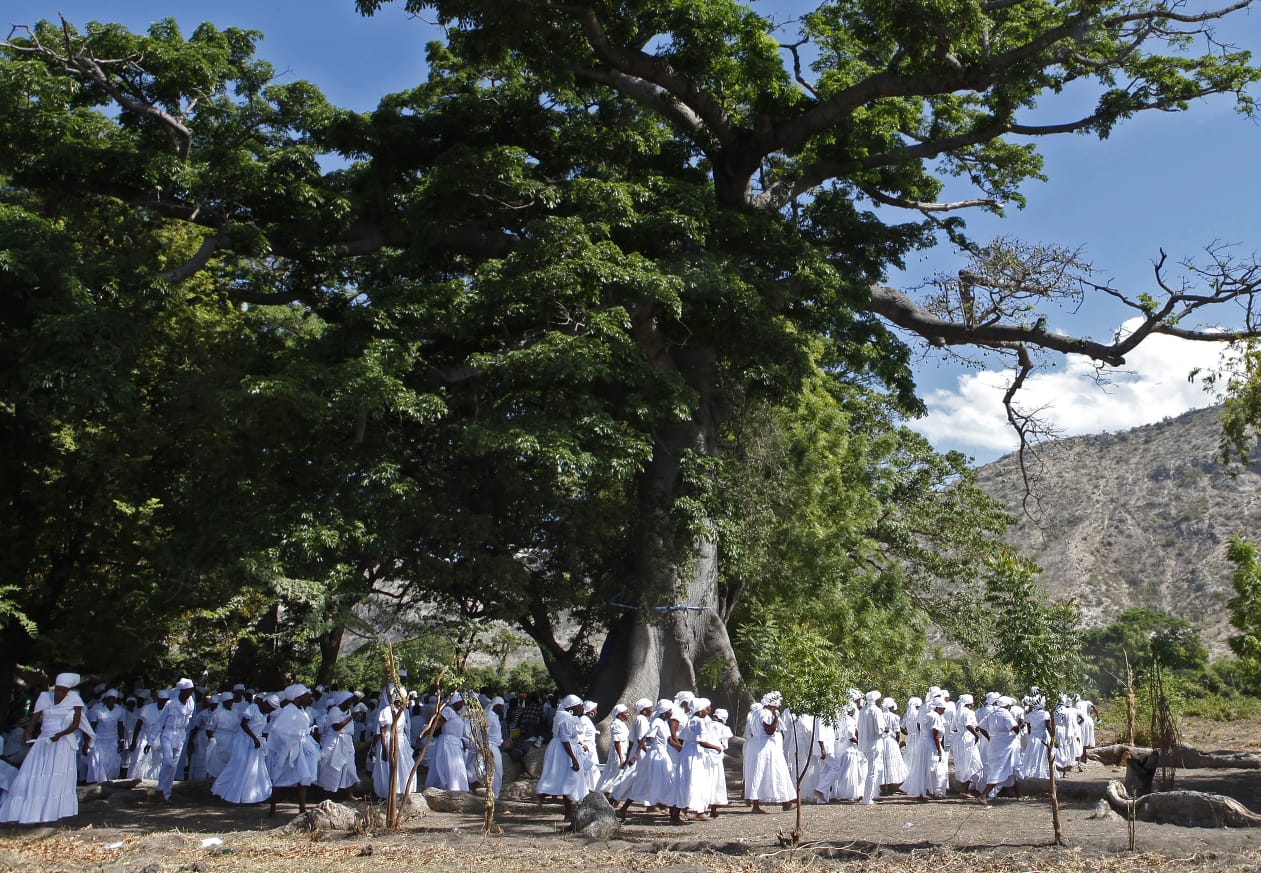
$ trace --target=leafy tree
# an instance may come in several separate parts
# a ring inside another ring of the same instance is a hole
[[[1229,638],[1228,644],[1238,659],[1238,672],[1246,684],[1245,688],[1256,697],[1261,691],[1261,565],[1258,561],[1256,545],[1244,538],[1238,536],[1229,543],[1227,557],[1235,566],[1232,583],[1236,593],[1228,602],[1231,624],[1240,633]]]
[[[1105,697],[1112,695],[1126,683],[1126,659],[1137,675],[1145,675],[1154,658],[1159,660],[1164,669],[1176,675],[1199,675],[1208,668],[1208,652],[1196,628],[1187,620],[1156,610],[1141,607],[1127,610],[1107,627],[1082,631],[1082,647],[1088,680]]]

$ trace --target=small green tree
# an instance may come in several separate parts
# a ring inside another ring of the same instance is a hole
[[[1046,603],[1037,582],[1038,566],[1027,560],[1008,554],[992,559],[985,600],[994,608],[994,658],[1009,664],[1020,682],[1039,686],[1049,700],[1057,698],[1059,693],[1079,689],[1083,670],[1079,627],[1079,610],[1073,602]],[[1054,763],[1050,762],[1050,797],[1054,843],[1063,844]],[[1051,723],[1052,745],[1056,741]],[[1047,755],[1052,755],[1053,746],[1048,746]]]
[[[781,691],[785,709],[796,715],[807,714],[817,718],[832,718],[846,703],[844,693],[855,677],[836,655],[835,647],[826,635],[808,623],[782,626],[773,619],[761,624],[742,627],[736,639],[743,649],[757,653],[744,667],[744,673],[755,688]],[[796,821],[791,836],[794,849],[802,844],[801,786],[814,751],[814,739],[812,735],[809,755],[803,761],[792,755],[792,774],[796,791]],[[791,737],[796,741],[795,731],[801,727],[795,718]]]
[[[1244,684],[1244,690],[1254,695],[1261,694],[1261,572],[1256,545],[1243,537],[1236,537],[1229,543],[1227,557],[1236,566],[1231,581],[1236,594],[1228,602],[1231,624],[1240,633],[1229,638],[1228,645],[1239,660],[1239,674]]]

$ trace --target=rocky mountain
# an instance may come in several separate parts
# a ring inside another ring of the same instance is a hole
[[[1029,461],[1034,480],[1027,516],[1021,508],[1024,485],[1015,454],[978,468],[981,487],[1006,504],[1020,520],[1009,532],[1009,540],[1044,569],[1042,581],[1054,598],[1076,598],[1088,626],[1105,625],[1125,609],[1139,605],[1163,610],[1195,622],[1214,654],[1226,651],[1225,640],[1232,633],[1225,605],[1231,594],[1231,564],[1225,559],[1226,542],[1236,534],[1261,538],[1261,454],[1255,452],[1247,465],[1224,466],[1217,460],[1220,408],[1208,408],[1122,433],[1067,438],[1040,448],[1040,461]]]

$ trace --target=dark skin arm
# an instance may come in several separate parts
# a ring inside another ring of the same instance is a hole
[[[82,707],[75,707],[71,723],[66,729],[54,735],[51,739],[55,742],[74,733],[78,729],[81,722],[82,712]]]

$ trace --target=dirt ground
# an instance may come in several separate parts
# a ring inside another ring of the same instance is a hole
[[[1261,829],[1199,829],[1136,822],[1136,853],[1130,853],[1126,821],[1090,818],[1108,780],[1124,776],[1120,769],[1093,763],[1061,784],[1063,847],[1052,845],[1051,811],[1045,795],[1022,800],[1002,798],[988,808],[961,798],[921,803],[896,795],[867,808],[851,804],[802,807],[805,847],[789,852],[783,840],[795,825],[795,810],[757,815],[738,802],[712,821],[670,825],[665,815],[632,811],[618,839],[598,843],[565,832],[559,806],[504,802],[497,811],[503,835],[483,836],[480,816],[428,812],[407,822],[402,830],[342,835],[277,829],[296,815],[296,804],[282,802],[276,818],[267,816],[267,807],[231,807],[206,794],[204,787],[178,786],[173,806],[137,800],[146,793],[143,786],[124,796],[82,802],[79,815],[54,827],[0,827],[0,871],[116,871],[120,873],[293,870],[350,873],[427,870],[528,873],[530,869],[647,870],[694,873],[832,868],[848,871],[940,871],[946,864],[981,871],[1189,870],[1254,870],[1261,866]],[[1175,787],[1216,792],[1233,797],[1253,809],[1261,809],[1261,770],[1186,770],[1178,772]]]

